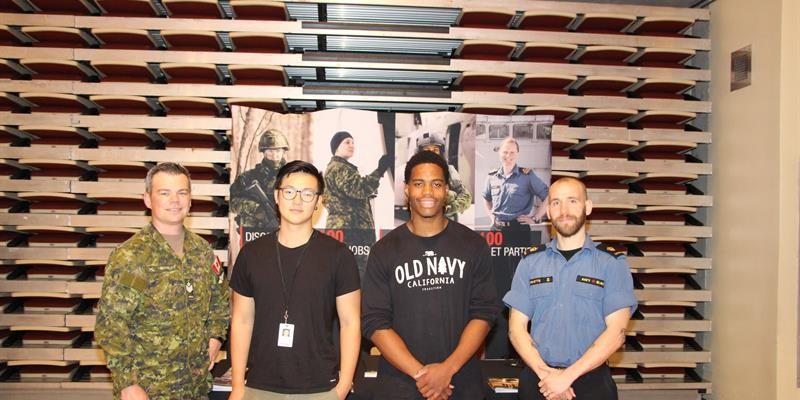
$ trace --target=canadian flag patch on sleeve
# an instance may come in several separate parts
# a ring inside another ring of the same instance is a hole
[[[214,271],[215,275],[219,276],[221,274],[222,270],[222,264],[220,260],[217,256],[214,256],[214,260],[212,264],[211,265],[211,269]]]

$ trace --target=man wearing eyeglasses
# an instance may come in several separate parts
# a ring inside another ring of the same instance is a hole
[[[351,389],[360,345],[360,283],[354,256],[343,244],[312,229],[312,219],[325,185],[322,175],[312,164],[297,160],[288,163],[278,171],[273,195],[280,220],[279,230],[246,244],[238,256],[232,273],[233,309],[230,344],[232,363],[232,392],[229,399],[301,399],[305,400],[344,399]],[[333,342],[333,320],[337,315],[339,320],[340,351],[338,355]]]

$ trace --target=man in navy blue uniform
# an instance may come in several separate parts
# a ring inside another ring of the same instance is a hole
[[[517,162],[519,151],[519,143],[511,137],[504,139],[498,149],[501,166],[489,172],[483,194],[486,211],[489,216],[492,230],[502,230],[506,228],[530,230],[528,225],[538,222],[545,214],[547,208],[543,206],[534,211],[534,196],[544,202],[548,192],[548,186],[540,180],[530,168],[518,167]]]
[[[573,178],[562,178],[550,187],[547,213],[558,235],[548,246],[532,246],[529,254],[521,260],[514,276],[511,289],[503,299],[510,310],[509,336],[514,347],[526,365],[520,378],[519,396],[521,400],[538,399],[556,400],[577,398],[581,400],[617,399],[617,390],[606,361],[624,343],[626,327],[637,303],[633,293],[632,277],[624,255],[612,247],[592,242],[585,232],[585,218],[591,213],[592,203],[582,182]],[[530,334],[526,327],[531,321]]]

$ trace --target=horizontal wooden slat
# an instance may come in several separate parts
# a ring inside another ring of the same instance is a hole
[[[712,227],[694,226],[671,226],[667,225],[659,226],[629,225],[590,225],[588,229],[589,234],[595,236],[622,236],[649,237],[653,236],[688,237],[698,238],[711,237]]]
[[[19,390],[24,392],[18,395],[19,397],[10,397],[13,399],[21,398],[34,399],[40,399],[41,397],[42,390],[61,390],[61,383],[57,380],[50,380],[48,381],[33,381],[11,382],[0,382],[0,390],[5,392],[9,390]],[[60,400],[66,400],[62,393],[58,394]],[[23,397],[26,396],[25,391],[31,391],[26,395],[30,397]],[[13,396],[11,392],[7,392],[9,396]]]
[[[64,360],[64,347],[0,347],[0,360]]]
[[[65,326],[72,327],[90,327],[94,328],[96,316],[94,315],[76,315],[72,314],[66,316],[65,322]]]
[[[0,112],[0,125],[50,125],[100,128],[131,128],[158,129],[162,128],[227,130],[231,129],[231,119],[210,117],[194,116],[190,117],[186,116],[157,117],[126,115],[105,115],[97,116],[76,114],[42,113],[23,114],[19,113]]]
[[[660,268],[679,268],[702,269],[712,269],[712,258],[678,257],[627,257],[628,264],[633,268],[643,269]]]
[[[70,193],[70,182],[65,180],[22,180],[0,179],[0,191],[20,191],[51,192]]]
[[[695,390],[704,390],[709,391],[713,386],[711,382],[670,382],[653,382],[631,383],[616,383],[617,387],[620,391],[649,390],[647,391],[660,390],[667,390],[670,392],[663,399],[675,400],[688,399],[696,400],[699,398]],[[634,399],[641,400],[648,398],[637,393]],[[680,394],[675,392],[689,392],[683,397],[678,397]],[[622,392],[620,398],[620,400],[627,400]],[[693,391],[681,390],[679,389],[694,389]]]
[[[185,148],[187,149],[145,150],[123,149],[74,149],[69,158],[74,160],[97,161],[117,161],[121,160],[130,161],[151,161],[155,162],[172,161],[178,160],[183,163],[188,162],[230,163],[230,151],[219,151]]]
[[[712,328],[712,322],[707,320],[679,320],[657,319],[652,319],[650,320],[631,320],[628,325],[628,330],[636,332],[656,331],[667,332],[710,332]]]
[[[89,361],[105,361],[105,358],[102,349],[98,348],[69,348],[64,349],[63,360]]]
[[[61,314],[0,314],[0,326],[24,325],[29,326],[65,326],[65,315]]]
[[[635,295],[638,301],[679,301],[702,302],[707,302],[711,301],[711,290],[683,290],[679,289],[675,290],[661,289],[635,290]]]
[[[67,281],[63,280],[56,280],[35,279],[31,280],[0,280],[0,292],[38,292],[59,293],[63,293],[67,291]],[[76,273],[78,270],[76,267]]]
[[[149,223],[151,217],[143,216],[130,216],[122,215],[110,217],[106,215],[79,215],[57,214],[43,214],[8,213],[0,215],[0,225],[28,225],[51,226],[84,227],[127,227],[136,228],[141,227]],[[187,217],[184,224],[190,229],[216,229],[227,230],[229,221],[227,217]]]
[[[103,281],[88,281],[84,282],[70,281],[67,285],[67,293],[73,294],[88,295],[94,296],[95,295],[99,295],[101,292]]]
[[[481,29],[461,27],[454,27],[443,33],[420,31],[380,29],[357,29],[357,25],[349,29],[332,29],[318,28],[319,24],[312,27],[303,27],[302,21],[271,21],[267,24],[261,21],[210,19],[199,25],[196,20],[183,18],[129,18],[39,15],[35,14],[0,14],[0,23],[9,25],[30,26],[51,26],[85,28],[145,29],[150,30],[193,30],[213,32],[263,32],[292,34],[353,36],[360,37],[459,40],[473,39],[482,40],[501,40],[521,42],[536,41],[589,45],[593,44],[619,46],[674,48],[704,50],[710,50],[710,40],[702,38],[682,38],[567,32],[552,32],[504,29]]]
[[[436,103],[434,104],[469,103],[508,104],[523,106],[550,104],[557,104],[563,106],[585,108],[629,108],[643,110],[682,111],[707,113],[711,111],[711,103],[704,101],[691,101],[664,99],[639,99],[605,96],[576,96],[545,94],[520,94],[489,92],[450,92],[450,97],[420,97],[320,94],[305,94],[302,87],[238,85],[184,84],[177,83],[165,85],[145,83],[91,83],[72,81],[24,80],[0,80],[0,92],[52,92],[85,95],[122,95],[207,97],[224,98],[241,97],[261,99],[272,99],[277,98],[303,100],[401,102]]]
[[[644,141],[661,140],[684,141],[696,143],[712,143],[712,136],[711,132],[705,132],[685,131],[669,129],[646,129],[642,130],[636,129],[614,128],[579,128],[556,125],[553,129],[552,135],[554,139],[603,139]]]
[[[593,192],[588,194],[592,201],[597,204],[622,204],[649,205],[671,205],[680,206],[709,207],[713,205],[713,197],[706,195],[667,195],[649,194],[627,193],[605,193]]]
[[[688,80],[708,82],[711,78],[710,70],[696,69],[616,66],[582,64],[538,63],[531,62],[452,59],[449,63],[427,64],[397,63],[392,61],[382,62],[380,56],[375,55],[350,62],[345,56],[336,55],[339,59],[332,61],[313,60],[300,54],[268,54],[219,52],[87,49],[58,49],[6,46],[0,46],[0,53],[9,58],[42,58],[83,61],[129,61],[133,59],[153,63],[173,62],[182,63],[199,63],[253,65],[269,65],[303,67],[352,68],[461,72],[465,71],[480,72],[508,72],[521,74],[532,73],[554,73],[581,76],[627,76],[641,79],[654,78]]]
[[[91,400],[95,398],[100,399],[105,399],[112,398],[112,393],[113,385],[111,381],[98,381],[94,382],[61,382],[61,389],[70,389],[69,393],[89,390],[92,392],[88,397],[84,394],[82,398],[77,400]],[[59,400],[69,400],[63,398],[63,395],[59,395]]]
[[[557,158],[553,160],[552,167],[555,170],[568,171],[589,171],[593,170],[610,171],[619,171],[643,173],[658,172],[681,173],[691,173],[701,175],[710,175],[712,172],[712,164],[708,163],[689,163],[681,161],[667,160],[632,161],[622,160],[588,160],[566,159]]]
[[[682,362],[707,363],[711,362],[711,353],[703,351],[654,351],[650,352],[618,352],[614,354],[609,358],[609,362],[614,363],[659,363]]]

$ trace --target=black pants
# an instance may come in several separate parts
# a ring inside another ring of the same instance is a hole
[[[578,378],[572,385],[577,400],[617,400],[618,396],[617,387],[611,376],[610,369],[606,363],[600,366]],[[539,391],[539,385],[540,379],[529,367],[525,367],[521,373],[518,394],[520,400],[542,400],[546,399]]]

